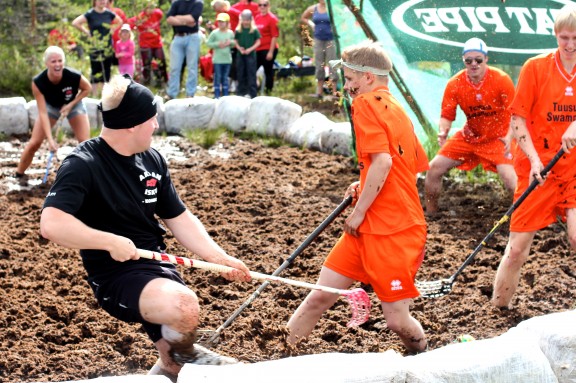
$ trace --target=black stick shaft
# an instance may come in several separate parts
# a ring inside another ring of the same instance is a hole
[[[296,257],[300,254],[319,236],[321,232],[335,220],[352,202],[352,197],[349,196],[341,202],[339,206],[323,221],[285,261],[276,269],[272,275],[275,276],[279,275],[283,270],[291,264]],[[254,301],[270,283],[270,281],[264,281],[257,290],[253,292],[247,300],[219,327],[209,339],[208,343],[214,342],[222,331],[228,327],[240,314],[240,313]]]
[[[474,250],[468,257],[462,265],[454,274],[450,279],[454,281],[457,276],[463,271],[465,267],[469,265],[477,254],[495,234],[500,229],[503,224],[509,220],[512,214],[523,202],[528,196],[539,184],[538,180],[534,179],[527,189],[524,192],[512,205],[501,219],[496,224],[488,234],[477,246]],[[541,177],[545,177],[552,168],[564,154],[564,150],[560,149],[558,152],[540,173]]]

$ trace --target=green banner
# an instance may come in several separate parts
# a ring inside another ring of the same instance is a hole
[[[553,31],[553,20],[561,7],[575,2],[564,0],[444,0],[440,1],[428,0],[369,0],[380,17],[408,62],[427,61],[438,61],[461,62],[462,47],[468,38],[477,37],[483,39],[489,47],[490,62],[494,64],[511,65],[522,65],[526,59],[558,47]]]

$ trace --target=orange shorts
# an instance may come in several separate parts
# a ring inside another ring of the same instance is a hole
[[[340,274],[366,284],[370,284],[381,301],[388,302],[394,302],[405,299],[418,297],[420,295],[414,284],[415,277],[424,257],[426,237],[426,226],[419,225],[391,235],[383,235],[361,234],[358,238],[345,233],[340,238],[324,262],[324,266]]]
[[[480,163],[486,171],[496,172],[496,166],[504,164],[513,165],[512,157],[506,158],[505,153],[505,145],[499,140],[494,140],[483,143],[475,144],[468,143],[464,138],[462,133],[458,130],[440,149],[438,154],[456,161],[460,161],[463,163],[457,168],[466,171],[474,169]]]
[[[568,181],[552,178],[548,178],[543,185],[536,187],[513,213],[511,219],[510,230],[514,232],[529,232],[539,230],[549,225],[557,220],[557,216],[565,217],[565,210],[569,208],[576,208],[576,179],[572,179]],[[516,191],[513,200],[517,200],[520,196],[529,186],[529,179],[526,177],[518,177],[518,182]]]

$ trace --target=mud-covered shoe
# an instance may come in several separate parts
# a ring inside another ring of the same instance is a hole
[[[239,362],[237,359],[221,355],[195,343],[193,349],[190,353],[176,352],[171,352],[172,359],[176,362],[183,365],[187,363],[201,365],[221,365],[238,364]]]

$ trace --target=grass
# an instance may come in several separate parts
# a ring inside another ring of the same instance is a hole
[[[218,141],[224,137],[224,139],[231,140],[234,134],[230,131],[224,128],[220,128],[216,129],[189,129],[182,132],[183,136],[189,141],[195,143],[205,149],[207,149],[215,145]]]

